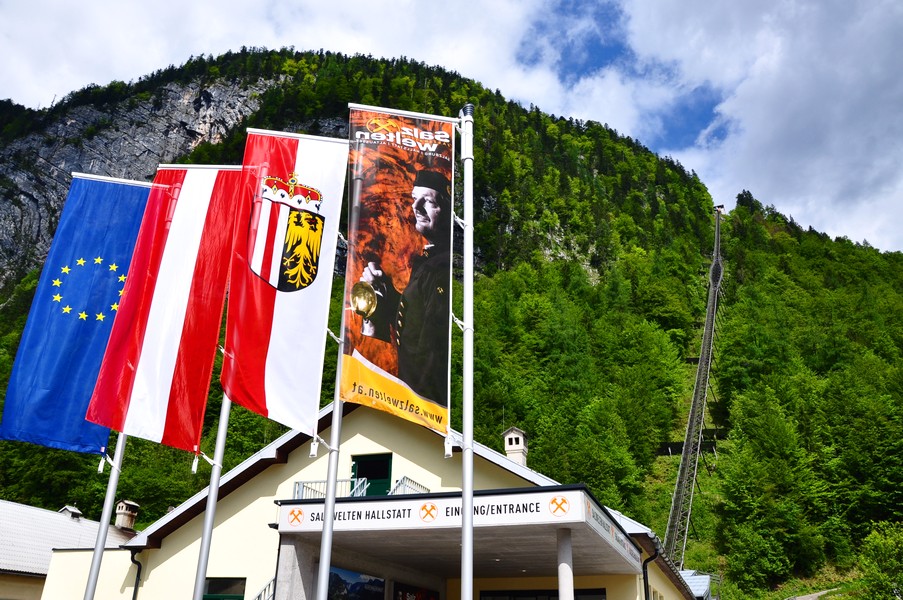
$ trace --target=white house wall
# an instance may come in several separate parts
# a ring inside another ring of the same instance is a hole
[[[663,573],[656,565],[650,564],[647,569],[651,589],[650,594],[650,599],[654,598],[652,591],[657,592],[660,598],[667,600],[676,599],[681,597],[676,587]],[[648,557],[644,554],[644,559]]]
[[[431,492],[460,491],[462,487],[462,452],[454,452],[452,458],[444,458],[443,438],[425,428],[412,426],[398,418],[383,412],[362,407],[344,418],[338,478],[350,478],[352,455],[392,452],[392,477],[393,483],[404,475],[427,487]],[[494,489],[510,487],[533,487],[533,484],[510,472],[477,457],[474,461],[474,489]],[[321,479],[325,478],[326,468],[324,463]],[[367,421],[363,427],[358,424],[361,420]],[[325,454],[325,449],[321,446],[320,454]]]

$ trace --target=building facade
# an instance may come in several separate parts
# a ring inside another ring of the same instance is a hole
[[[461,594],[461,452],[446,456],[443,436],[393,416],[361,406],[344,405],[329,586],[345,586],[336,596],[356,600],[457,600]],[[647,529],[599,504],[583,486],[564,486],[485,446],[474,444],[474,517],[473,598],[481,600],[550,600],[572,594],[579,600],[693,599],[691,591],[668,558],[657,551],[657,538]],[[222,477],[207,571],[208,599],[314,599],[316,597],[328,452],[311,450],[311,437],[292,430]],[[104,553],[96,598],[153,600],[190,597],[194,587],[207,495],[206,488],[119,548]],[[82,599],[92,555],[91,549],[54,552],[44,589],[44,600]],[[329,439],[331,406],[320,413],[319,438]]]

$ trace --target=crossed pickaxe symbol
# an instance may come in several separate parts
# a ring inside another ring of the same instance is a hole
[[[396,121],[391,119],[382,119],[372,118],[367,125],[369,130],[373,133],[384,131],[391,133],[398,129],[398,125]]]
[[[422,520],[427,521],[431,521],[438,517],[437,510],[436,504],[428,503],[421,506],[420,512],[420,516]]]
[[[564,497],[553,497],[550,502],[550,509],[552,514],[556,515],[560,514],[562,515],[567,513],[569,509],[568,500]]]

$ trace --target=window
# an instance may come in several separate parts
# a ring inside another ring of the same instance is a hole
[[[383,454],[361,455],[352,457],[352,478],[367,478],[368,486],[365,496],[384,496],[388,494],[391,484],[391,453]]]
[[[245,586],[246,582],[246,578],[206,578],[203,600],[244,600]]]

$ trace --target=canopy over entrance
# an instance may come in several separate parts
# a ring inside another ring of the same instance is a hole
[[[474,577],[555,576],[558,568],[557,532],[563,528],[571,531],[574,575],[636,574],[641,572],[641,551],[605,508],[597,503],[583,486],[557,486],[510,490],[477,491],[474,495]],[[448,578],[460,577],[461,549],[461,493],[443,493],[380,497],[340,498],[336,500],[332,555],[361,556],[376,561],[386,561]],[[322,500],[280,500],[278,531],[284,536],[296,536],[318,546],[322,530],[324,504]]]

